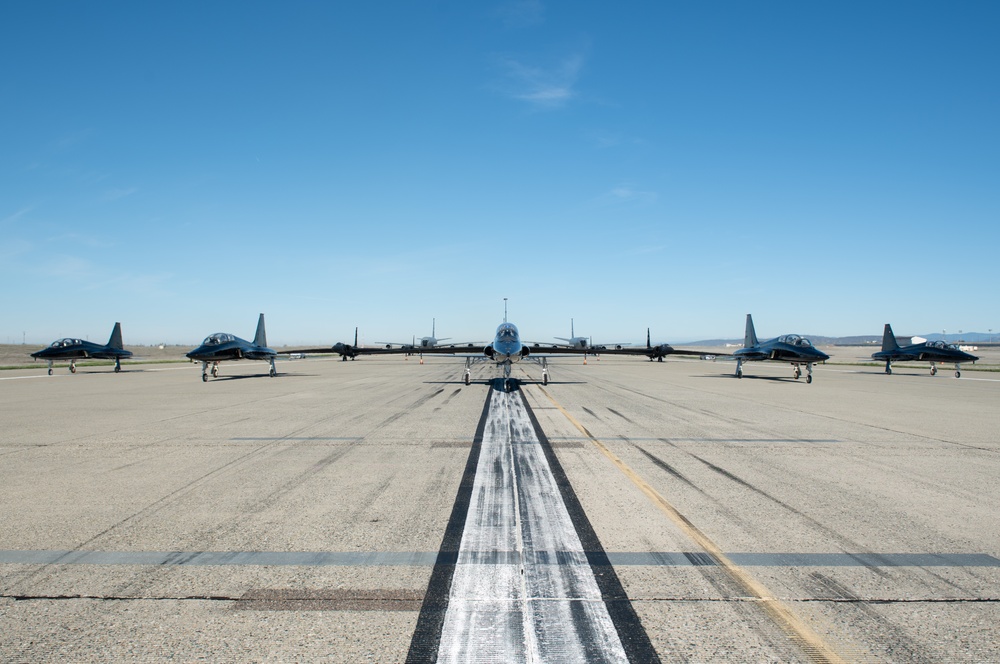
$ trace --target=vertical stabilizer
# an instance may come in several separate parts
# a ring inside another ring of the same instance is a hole
[[[254,340],[254,345],[263,347],[267,346],[265,326],[264,315],[265,314],[261,313],[259,319]]]
[[[646,345],[647,349],[651,348],[650,328],[647,328],[647,341]]]
[[[759,345],[754,326],[751,314],[747,314],[746,321],[746,326],[744,344],[744,348],[755,347]]]
[[[900,348],[889,323],[885,324],[881,349],[882,352],[891,351],[895,351]]]
[[[571,338],[574,337],[575,337],[574,324],[574,320],[575,319],[571,318]]]
[[[431,337],[436,339],[436,319],[432,317],[432,333]]]
[[[116,322],[107,345],[111,348],[121,350],[123,349],[123,343],[120,322]]]

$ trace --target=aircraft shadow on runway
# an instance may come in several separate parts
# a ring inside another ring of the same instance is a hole
[[[270,376],[266,373],[261,374],[247,374],[219,375],[218,377],[210,378],[209,382],[232,380],[268,378]],[[315,377],[319,377],[319,374],[309,374],[297,372],[293,373],[277,373],[275,378],[282,378],[287,379],[292,378]]]
[[[701,378],[720,379],[753,380],[794,383],[798,382],[806,385],[805,379],[796,379],[790,376],[776,376],[754,375],[745,373],[742,378],[732,374],[705,374],[697,377]]]

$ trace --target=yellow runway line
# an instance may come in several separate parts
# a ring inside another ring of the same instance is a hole
[[[835,664],[846,662],[829,645],[764,586],[747,572],[732,562],[712,540],[692,523],[659,493],[596,438],[542,387],[535,385],[565,417],[585,436],[683,532],[701,548],[735,581],[752,597],[759,601],[769,616],[793,642],[797,644],[813,662]]]

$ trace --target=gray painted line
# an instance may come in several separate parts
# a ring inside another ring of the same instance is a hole
[[[177,566],[401,566],[416,567],[433,566],[440,555],[435,552],[181,552],[46,550],[0,550],[0,564],[126,565]],[[963,568],[984,567],[1000,567],[1000,559],[987,554],[962,553],[726,553],[736,565],[751,567],[953,567]],[[529,565],[585,565],[589,559],[584,551],[539,550],[535,551],[495,550],[491,551],[464,551],[461,560],[464,565],[518,565],[522,560]],[[670,567],[710,566],[715,564],[711,558],[699,553],[671,552],[605,552],[614,567],[643,566]]]
[[[228,439],[231,441],[283,441],[281,440],[290,441],[361,441],[362,437],[285,437],[280,436],[276,437],[236,437]]]
[[[628,662],[627,657],[544,454],[519,394],[493,391],[469,509],[451,587],[437,659],[442,662],[493,661],[534,662]],[[536,564],[540,555],[560,564]],[[514,552],[517,556],[502,555],[491,559],[497,552]]]

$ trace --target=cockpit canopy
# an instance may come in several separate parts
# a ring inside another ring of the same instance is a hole
[[[936,341],[929,341],[925,343],[926,347],[930,348],[941,349],[954,350],[958,350],[958,346],[951,344],[941,340]]]
[[[53,341],[49,348],[61,348],[79,345],[83,345],[83,341],[79,339],[68,338],[64,338],[59,340]]]
[[[505,341],[515,341],[518,337],[518,333],[516,327],[510,323],[503,323],[498,327],[496,335],[498,340]]]
[[[801,347],[812,347],[812,342],[808,339],[795,334],[783,335],[777,339],[778,342]]]
[[[227,333],[214,333],[204,340],[202,345],[218,345],[230,342],[235,341],[235,336]]]

